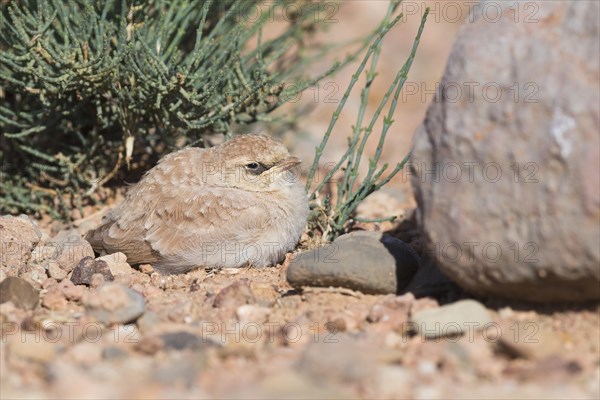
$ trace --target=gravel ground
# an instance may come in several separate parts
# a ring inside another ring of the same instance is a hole
[[[274,268],[252,269],[197,270],[184,275],[166,276],[155,273],[149,264],[134,269],[118,257],[83,263],[60,280],[50,277],[38,278],[35,257],[15,275],[39,291],[39,303],[33,307],[23,299],[23,289],[1,305],[2,339],[0,343],[0,381],[3,398],[433,398],[599,398],[600,325],[599,306],[556,309],[480,299],[441,304],[435,298],[406,295],[368,295],[341,288],[315,288],[293,289],[285,280],[290,258]],[[73,284],[73,274],[84,265],[110,269],[106,275],[94,274],[88,283]],[[46,238],[52,234],[42,229]]]

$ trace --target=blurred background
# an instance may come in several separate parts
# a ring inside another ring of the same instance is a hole
[[[364,121],[368,121],[397,73],[402,67],[409,55],[423,14],[428,6],[430,11],[418,52],[408,76],[394,116],[394,123],[388,133],[380,164],[389,163],[391,167],[402,160],[410,149],[413,135],[422,121],[428,106],[433,101],[435,91],[441,80],[454,40],[462,22],[469,17],[469,5],[463,2],[427,1],[405,1],[400,6],[403,16],[401,20],[384,39],[382,52],[377,67],[377,76],[370,91],[369,104]],[[305,162],[303,168],[307,171],[314,156],[314,152],[327,128],[332,115],[341,100],[351,78],[360,62],[360,58],[333,76],[325,78],[316,88],[311,88],[302,93],[298,100],[275,112],[277,114],[288,112],[291,107],[299,107],[312,110],[301,119],[300,132],[286,132],[287,141]],[[389,2],[381,0],[371,1],[344,1],[339,4],[331,3],[330,14],[327,20],[327,31],[318,34],[316,40],[320,45],[346,41],[366,35],[378,25],[385,15]],[[323,156],[321,164],[336,162],[344,152],[360,105],[360,91],[364,86],[365,73],[363,72],[344,108]],[[403,170],[386,187],[387,191],[394,191],[405,201],[411,202],[409,176]],[[366,154],[370,156],[375,152],[382,122],[381,117],[369,141]],[[332,55],[313,66],[312,76],[326,70],[336,58]],[[362,165],[364,172],[368,164],[365,159]]]

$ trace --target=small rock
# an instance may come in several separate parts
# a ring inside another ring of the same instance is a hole
[[[167,277],[161,273],[155,272],[151,274],[150,279],[151,277],[151,282],[155,287],[164,289],[167,285]]]
[[[163,342],[164,349],[169,350],[197,349],[201,347],[202,343],[202,339],[194,334],[184,331],[180,331],[178,332],[172,332],[166,333],[160,336]]]
[[[221,290],[215,297],[213,301],[213,306],[223,308],[236,308],[244,304],[250,304],[255,302],[255,297],[247,281],[245,280],[239,280]]]
[[[224,268],[220,270],[219,269],[219,273],[224,275],[228,275],[230,276],[239,274],[241,270],[239,269],[241,268]]]
[[[66,278],[68,273],[67,271],[62,269],[57,261],[53,260],[48,260],[45,264],[45,268],[47,269],[49,276],[57,280],[57,281],[61,281]]]
[[[160,323],[160,318],[159,314],[153,311],[146,311],[136,322],[138,327],[141,332],[148,332],[152,330],[156,326]]]
[[[190,286],[190,292],[194,292],[200,290],[201,284],[201,282],[197,278],[193,280],[191,285]]]
[[[56,345],[43,339],[40,340],[40,336],[33,334],[27,334],[23,335],[12,335],[8,340],[8,346],[11,356],[15,356],[36,362],[45,363],[51,362],[55,358],[56,352]]]
[[[243,324],[246,323],[255,323],[260,324],[266,322],[267,318],[271,311],[269,308],[255,305],[251,304],[244,304],[237,308],[236,312],[236,316],[239,322]]]
[[[328,317],[327,321],[324,325],[325,330],[334,335],[340,332],[354,331],[360,328],[358,320],[353,316],[346,313],[338,313]]]
[[[89,342],[85,340],[75,344],[67,349],[64,354],[65,359],[69,362],[88,367],[98,364],[102,359],[102,346],[94,342]]]
[[[30,262],[37,263],[41,263],[47,260],[55,260],[58,256],[58,249],[55,245],[51,244],[43,244],[39,243],[34,249],[31,254]]]
[[[43,292],[42,299],[42,305],[47,308],[51,310],[63,310],[67,308],[68,304],[67,300],[63,292],[59,286],[56,284],[49,287]]]
[[[125,254],[121,252],[116,253],[96,258],[96,262],[101,261],[106,262],[113,276],[120,275],[129,275],[133,271],[131,267],[127,262],[127,258]]]
[[[63,231],[54,237],[51,244],[55,246],[56,248],[57,255],[55,260],[61,268],[67,272],[71,271],[79,264],[81,260],[87,257],[94,257],[94,253],[91,245],[74,230],[70,230],[66,231]]]
[[[136,350],[142,353],[149,355],[153,355],[164,348],[164,343],[161,337],[155,336],[145,336],[139,341],[135,347]]]
[[[105,324],[122,323],[129,323],[134,321],[143,314],[145,307],[145,301],[143,296],[137,292],[118,284],[108,283],[99,288],[94,292],[85,293],[82,299],[88,313],[99,321]]]
[[[93,288],[97,288],[101,286],[105,283],[104,275],[100,274],[101,273],[97,273],[92,275],[90,286]]]
[[[331,244],[317,249],[305,252],[293,258],[287,271],[287,280],[295,289],[303,286],[344,287],[360,291],[367,294],[396,294],[406,287],[417,271],[419,263],[419,258],[409,245],[396,238],[377,232],[369,232],[363,231],[342,235]]]
[[[78,264],[71,276],[71,281],[76,285],[82,285],[82,284],[90,286],[92,283],[92,278],[94,274],[101,274],[105,282],[114,280],[114,277],[105,261],[97,261],[90,257],[84,257]]]
[[[30,258],[32,251],[41,239],[42,235],[36,224],[26,216],[14,217],[9,215],[0,217],[0,268],[9,268],[17,271],[20,267],[25,266]]]
[[[183,301],[177,303],[172,307],[169,308],[166,314],[169,321],[176,323],[181,323],[188,324],[193,321],[192,315],[195,314],[193,310],[195,306],[194,302],[190,301]]]
[[[405,326],[409,319],[409,314],[415,299],[411,293],[401,296],[388,295],[373,305],[366,320],[371,323],[375,323],[384,330],[394,330],[401,329]]]
[[[486,308],[479,302],[472,300],[464,300],[437,308],[424,310],[414,313],[411,318],[412,327],[423,337],[430,339],[442,337],[458,335],[471,330],[480,330],[489,324],[493,322]]]
[[[549,330],[547,327],[540,327],[539,322],[529,321],[523,322],[515,322],[510,324],[501,324],[501,330],[503,333],[497,343],[496,343],[498,350],[512,357],[518,357],[533,360],[541,360],[564,354],[567,350],[562,344],[558,334]]]
[[[154,272],[154,270],[151,264],[142,264],[139,266],[140,272],[150,275]]]
[[[124,358],[128,356],[128,353],[120,348],[115,346],[111,346],[104,348],[102,351],[102,358],[106,360],[111,360],[120,359]]]
[[[61,291],[68,300],[78,301],[82,298],[84,291],[84,287],[79,285],[74,285],[72,281],[68,280],[62,280],[58,286]]]
[[[46,279],[41,283],[42,290],[43,289],[47,289],[53,286],[57,285],[57,283],[58,283],[56,279],[51,277]]]
[[[186,357],[175,359],[167,359],[160,363],[152,373],[151,379],[155,383],[164,387],[191,387],[197,382],[201,360],[194,356],[195,357]]]
[[[30,283],[37,288],[41,287],[41,285],[48,277],[46,268],[41,265],[31,265],[31,263],[28,267],[28,271],[25,275],[21,275],[21,277]]]
[[[373,379],[376,372],[377,358],[382,354],[377,343],[361,340],[345,333],[338,333],[320,341],[315,341],[307,346],[300,359],[298,365],[299,370],[317,382],[340,383],[361,383]]]
[[[35,290],[31,284],[20,278],[16,277],[9,277],[0,282],[0,303],[11,301],[16,307],[28,310],[35,308],[39,300],[39,293]]]
[[[134,278],[132,275],[119,274],[115,276],[115,278],[114,282],[130,288],[133,286]]]

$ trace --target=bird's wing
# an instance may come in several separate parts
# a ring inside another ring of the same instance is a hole
[[[270,222],[269,205],[258,202],[253,194],[236,189],[207,188],[200,190],[187,190],[180,188],[176,194],[161,193],[160,201],[139,195],[128,199],[126,208],[116,209],[105,224],[89,234],[87,238],[95,249],[101,248],[109,253],[121,251],[126,254],[130,263],[135,264],[148,262],[171,269],[191,267],[192,262],[197,266],[202,264],[202,257],[197,260],[190,260],[190,256],[201,254],[203,249],[209,252],[220,246],[229,245],[229,250],[235,251],[232,246],[256,242],[259,238],[259,233],[267,229]]]
[[[254,194],[236,189],[206,188],[200,191],[190,191],[183,196],[163,198],[144,222],[144,238],[154,252],[161,255],[165,265],[176,268],[175,263],[201,265],[203,252],[214,252],[216,248],[229,244],[229,250],[236,251],[231,246],[237,246],[258,241],[261,232],[268,228],[270,222],[268,205],[257,202]]]
[[[86,238],[90,243],[96,252],[105,252],[109,254],[117,252],[122,252],[127,255],[127,259],[130,264],[151,263],[158,261],[159,255],[153,250],[148,242],[144,238],[145,233],[143,228],[145,221],[148,217],[148,211],[152,209],[153,203],[143,196],[132,196],[111,211],[105,218],[102,225],[98,228],[87,233]]]

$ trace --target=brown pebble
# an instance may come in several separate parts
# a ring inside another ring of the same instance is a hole
[[[49,287],[46,291],[42,296],[42,305],[47,308],[51,310],[63,310],[67,308],[68,304],[67,300],[65,296],[58,285],[57,283],[56,285]]]
[[[102,281],[110,281],[114,280],[114,277],[105,261],[100,260],[96,261],[91,257],[84,257],[78,264],[71,276],[71,281],[76,285],[91,285],[93,276],[96,274],[101,274],[105,280]]]
[[[90,286],[94,288],[96,288],[104,284],[105,282],[105,278],[102,274],[96,273],[97,274],[93,274],[90,282]]]
[[[70,280],[64,280],[60,282],[59,287],[64,295],[68,300],[79,301],[83,295],[84,291],[84,287],[79,285],[77,286],[73,284]]]
[[[221,290],[215,297],[213,303],[213,307],[221,307],[225,308],[234,307],[236,308],[241,305],[255,303],[256,299],[247,281],[245,280],[239,280]]]
[[[146,336],[141,339],[139,343],[135,347],[135,349],[140,352],[149,355],[153,355],[164,348],[164,344],[163,340],[157,336]]]
[[[198,278],[195,278],[190,286],[190,292],[194,292],[199,290],[200,288],[200,282]]]
[[[154,270],[151,264],[143,264],[139,266],[140,272],[150,275],[151,274],[155,271]]]
[[[42,282],[42,288],[45,289],[46,289],[57,284],[58,283],[56,279],[52,278],[48,278]]]

